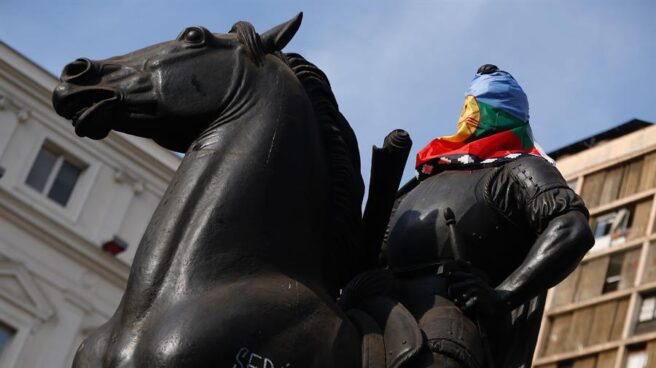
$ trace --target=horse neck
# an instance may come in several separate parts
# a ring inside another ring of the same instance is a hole
[[[269,72],[273,77],[254,87],[247,101],[242,101],[243,111],[235,111],[231,120],[225,120],[209,129],[191,146],[152,219],[141,242],[134,264],[126,294],[147,296],[164,295],[175,296],[214,284],[216,280],[235,278],[262,272],[282,272],[292,275],[301,275],[309,281],[320,279],[326,208],[328,199],[328,184],[323,148],[311,106],[299,83],[275,76]]]

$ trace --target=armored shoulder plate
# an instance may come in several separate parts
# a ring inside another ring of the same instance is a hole
[[[567,183],[555,166],[551,164],[543,158],[532,156],[527,156],[508,163],[505,168],[509,175],[513,176],[517,182],[525,192],[527,201],[528,200],[547,190],[559,187],[568,188]]]
[[[528,156],[516,160],[496,169],[495,173],[490,176],[485,186],[484,196],[490,205],[512,221],[519,224],[526,223],[537,233],[541,232],[549,221],[556,216],[571,210],[576,210],[589,215],[582,200],[567,184],[565,180],[557,169],[542,157]]]

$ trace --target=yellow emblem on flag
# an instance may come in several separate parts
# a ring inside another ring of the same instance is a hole
[[[441,139],[452,142],[463,142],[473,135],[479,125],[481,116],[479,107],[476,98],[471,95],[467,95],[457,124],[457,131],[454,135],[442,137]]]

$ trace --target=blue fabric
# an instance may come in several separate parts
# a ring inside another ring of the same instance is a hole
[[[502,71],[498,71],[490,74],[477,74],[472,81],[466,95],[472,95],[478,101],[502,110],[526,122],[529,122],[529,109],[527,96],[514,78],[509,73]]]

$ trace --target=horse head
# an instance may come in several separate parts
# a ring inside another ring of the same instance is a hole
[[[353,259],[353,265],[339,277],[341,281],[331,281],[333,291],[357,269],[357,257],[343,256],[347,253],[358,253],[356,244],[360,225],[363,185],[360,170],[357,140],[349,124],[341,114],[327,78],[321,70],[298,54],[285,54],[281,52],[299,29],[302,17],[301,12],[295,17],[259,35],[250,23],[241,21],[234,24],[228,33],[213,33],[200,26],[188,27],[174,40],[154,45],[123,55],[102,60],[78,59],[64,67],[60,83],[53,92],[53,105],[57,113],[72,121],[77,136],[102,139],[112,130],[149,138],[166,148],[188,153],[176,177],[186,180],[201,171],[209,173],[202,178],[220,177],[220,184],[240,183],[241,192],[253,201],[251,208],[245,208],[246,200],[238,196],[207,199],[209,203],[220,203],[229,213],[244,213],[244,221],[267,215],[267,228],[276,228],[275,233],[287,236],[279,243],[298,244],[298,253],[307,252],[317,259],[324,256],[304,244],[311,238],[317,238],[318,247],[324,247],[333,264],[345,264],[344,258]],[[283,207],[304,222],[300,227],[277,212]],[[213,188],[212,195],[221,196],[232,191]],[[193,190],[193,185],[173,186],[171,190]],[[336,274],[339,267],[326,266],[326,272]],[[233,202],[241,211],[228,211]],[[208,183],[198,181],[197,186],[207,189]],[[214,150],[211,161],[204,152]],[[191,193],[176,193],[181,198]],[[275,196],[268,196],[268,191],[275,191]],[[262,197],[268,200],[254,203]],[[236,178],[226,180],[228,174]]]
[[[244,22],[237,22],[228,33],[212,33],[203,27],[196,26],[185,28],[175,40],[154,45],[124,55],[103,60],[78,59],[65,66],[61,76],[61,82],[53,92],[53,105],[57,113],[72,121],[77,136],[101,139],[107,136],[112,129],[134,135],[152,138],[164,147],[183,152],[205,130],[229,111],[236,100],[236,95],[248,82],[242,78],[262,63],[261,59],[279,51],[290,41],[300,26],[303,13],[299,13],[296,17],[271,29],[260,36],[256,33],[243,30],[251,25]]]

